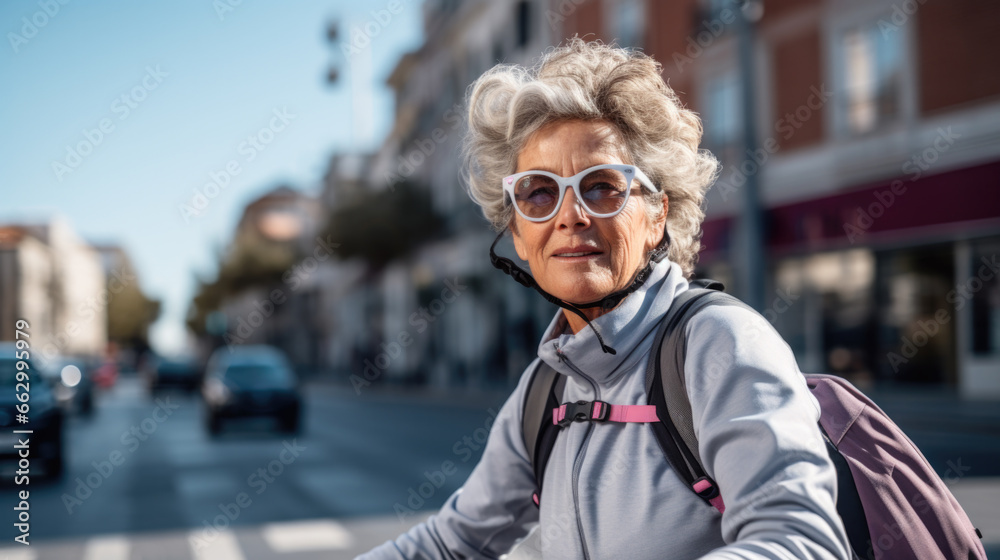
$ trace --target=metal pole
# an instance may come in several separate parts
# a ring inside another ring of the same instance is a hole
[[[763,223],[759,192],[759,165],[755,163],[753,173],[746,173],[747,180],[743,188],[743,210],[739,225],[739,242],[734,244],[741,253],[740,263],[742,282],[742,295],[745,302],[758,311],[763,310],[766,257],[764,249]],[[733,0],[737,14],[739,59],[742,88],[745,157],[742,162],[754,162],[753,155],[758,148],[757,142],[754,47],[756,42],[754,24],[748,13],[761,7],[756,0]]]

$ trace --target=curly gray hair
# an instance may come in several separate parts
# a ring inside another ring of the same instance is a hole
[[[486,217],[497,231],[513,223],[512,205],[505,201],[501,180],[515,171],[518,155],[529,138],[544,125],[561,120],[604,120],[613,125],[625,143],[625,155],[668,195],[667,229],[670,235],[669,259],[679,264],[686,277],[691,278],[699,254],[704,195],[717,177],[719,163],[710,152],[698,149],[703,129],[697,114],[683,107],[675,92],[662,80],[660,64],[644,53],[575,37],[566,44],[544,54],[533,68],[501,63],[484,73],[470,86],[468,122],[470,126],[463,145],[463,181],[472,199],[481,207]],[[646,193],[647,209],[652,224],[663,214],[662,194]]]

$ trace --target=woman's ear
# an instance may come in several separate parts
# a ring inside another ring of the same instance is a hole
[[[651,250],[659,246],[660,243],[663,239],[669,206],[668,196],[665,193],[662,197],[663,207],[663,211],[652,225],[651,234],[647,250]]]

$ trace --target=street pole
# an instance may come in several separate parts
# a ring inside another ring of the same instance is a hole
[[[764,247],[763,222],[759,191],[759,175],[761,170],[758,166],[753,173],[746,173],[747,180],[743,188],[743,210],[738,229],[739,239],[734,245],[741,253],[740,262],[743,298],[746,303],[758,311],[763,311],[766,258]],[[757,149],[755,70],[754,50],[755,44],[755,12],[763,8],[757,0],[733,0],[737,14],[739,59],[741,75],[745,157],[742,161],[753,161],[753,155]]]

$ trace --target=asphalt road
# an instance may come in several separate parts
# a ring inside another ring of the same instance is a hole
[[[184,559],[243,560],[292,557],[297,559],[349,557],[407,529],[427,511],[436,508],[465,480],[481,454],[487,425],[503,400],[501,395],[457,403],[368,395],[324,387],[307,387],[304,430],[296,436],[279,433],[267,422],[250,421],[228,424],[221,436],[213,439],[204,429],[200,397],[171,392],[152,398],[135,378],[125,378],[110,392],[100,396],[92,419],[74,418],[67,423],[67,473],[55,484],[32,480],[30,486],[30,548],[14,543],[14,487],[8,482],[0,490],[0,506],[6,511],[0,557],[40,559]],[[6,482],[14,478],[8,469],[2,477]]]
[[[348,390],[315,384],[307,386],[304,431],[298,436],[276,433],[266,421],[232,424],[221,437],[212,439],[204,430],[200,398],[173,392],[153,399],[135,378],[124,378],[113,390],[100,396],[92,419],[74,418],[67,425],[67,473],[59,482],[31,481],[30,489],[30,548],[14,543],[13,485],[0,486],[0,509],[4,514],[0,559],[21,560],[187,560],[247,560],[348,558],[402,532],[437,507],[465,480],[479,457],[486,430],[504,398],[499,394],[474,397],[418,397],[399,390],[393,395],[370,391],[358,396]],[[953,491],[986,535],[992,552],[1000,542],[1000,439],[990,406],[976,407],[910,397],[884,400],[884,405],[944,476],[954,467]]]

